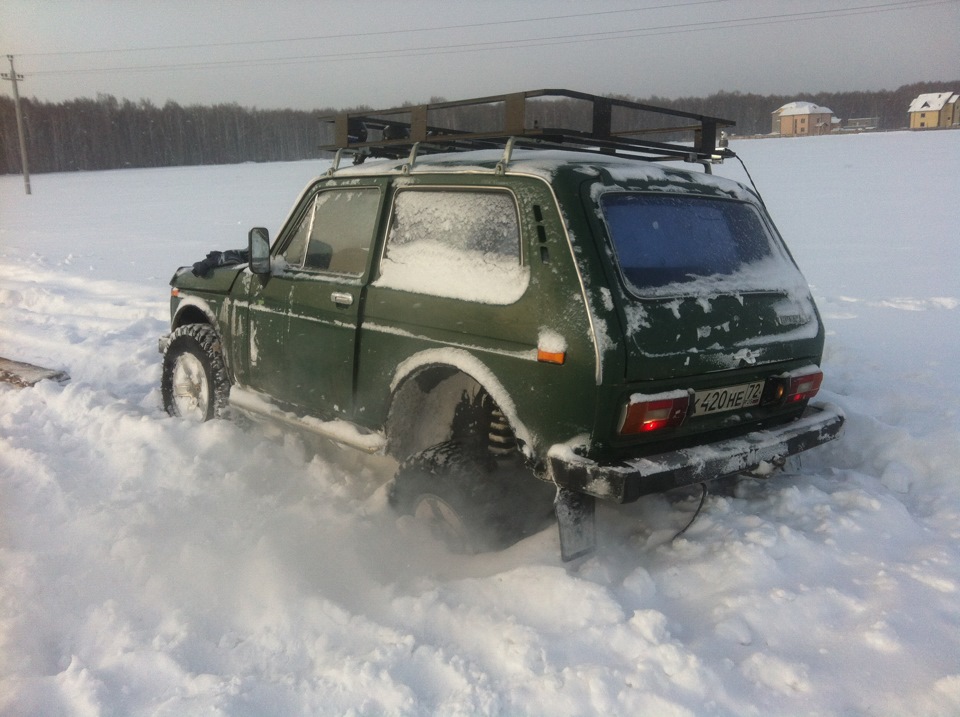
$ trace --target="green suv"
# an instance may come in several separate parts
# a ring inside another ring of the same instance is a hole
[[[781,466],[788,456],[840,437],[844,416],[835,406],[810,403],[820,387],[824,330],[809,289],[755,191],[709,173],[710,163],[734,155],[715,141],[723,120],[662,110],[697,126],[694,144],[649,141],[647,128],[633,135],[616,131],[611,120],[619,109],[653,108],[555,89],[469,102],[504,105],[505,126],[494,131],[446,130],[430,118],[458,102],[331,118],[340,151],[331,170],[307,186],[272,244],[265,229],[251,229],[247,253],[217,256],[199,269],[180,268],[172,280],[171,333],[161,338],[163,403],[171,414],[205,421],[235,411],[280,422],[355,449],[397,459],[389,500],[399,511],[424,519],[455,547],[500,547],[542,527],[545,517],[558,516],[563,557],[570,560],[593,549],[595,498],[625,503],[654,492]],[[544,129],[532,116],[536,98],[588,101],[593,125],[587,131]],[[345,149],[361,164],[339,166]]]

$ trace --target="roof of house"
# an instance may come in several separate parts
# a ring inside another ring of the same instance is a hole
[[[946,92],[921,94],[911,102],[908,112],[931,111],[940,111],[949,102],[956,102],[958,95],[949,91]]]
[[[813,103],[804,101],[796,101],[784,105],[776,110],[773,114],[777,114],[781,116],[819,114],[827,114],[832,115],[834,114],[831,109],[817,105]]]

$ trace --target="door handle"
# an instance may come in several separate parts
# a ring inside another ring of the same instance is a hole
[[[351,306],[355,298],[350,293],[344,292],[333,292],[331,295],[331,301],[338,306]]]

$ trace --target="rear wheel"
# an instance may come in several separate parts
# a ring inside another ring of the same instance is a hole
[[[553,518],[554,486],[535,478],[515,446],[504,451],[501,428],[497,437],[495,429],[502,425],[503,417],[485,394],[481,394],[472,402],[477,406],[485,404],[486,418],[480,421],[475,413],[460,427],[455,425],[454,438],[432,446],[406,460],[399,468],[390,490],[390,503],[400,513],[412,516],[427,525],[436,538],[443,541],[453,552],[474,553],[502,549],[546,527]],[[469,431],[457,430],[465,426]]]
[[[170,341],[164,354],[161,382],[161,391],[165,410],[172,416],[200,422],[220,417],[225,413],[229,392],[229,383],[221,351],[219,338],[213,328],[205,324],[189,324],[180,327],[171,334]]]

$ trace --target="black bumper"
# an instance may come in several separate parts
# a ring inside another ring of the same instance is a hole
[[[841,436],[845,418],[842,410],[831,404],[809,405],[799,418],[787,424],[746,434],[739,437],[684,449],[608,464],[601,464],[576,455],[564,446],[555,446],[548,455],[551,477],[559,486],[609,501],[621,503],[631,502],[644,495],[755,470],[766,464],[777,465],[787,457],[834,440]]]

